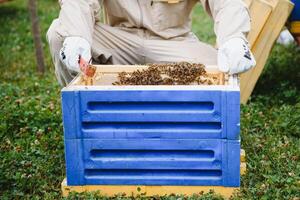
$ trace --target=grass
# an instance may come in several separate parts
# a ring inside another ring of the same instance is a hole
[[[47,73],[43,76],[36,73],[34,52],[26,1],[16,0],[0,6],[0,61],[0,112],[0,199],[60,199],[60,184],[65,174],[64,152],[60,100],[60,88],[55,78],[52,64],[45,38],[43,37],[47,68]],[[265,71],[259,81],[249,104],[242,107],[241,120],[242,129],[241,134],[243,148],[247,151],[248,172],[242,179],[241,192],[234,197],[234,199],[290,199],[295,200],[300,198],[300,67],[300,49],[294,46],[285,47],[277,45],[273,51]],[[197,7],[195,11],[193,27],[196,34],[203,40],[212,44],[214,43],[213,28],[211,20],[206,16],[201,8]],[[58,14],[59,7],[56,0],[39,1],[39,12],[43,36],[52,21]],[[88,199],[106,198],[92,193],[79,195],[75,194],[69,198]],[[188,199],[222,199],[214,194],[202,195],[197,195]],[[153,199],[186,199],[182,197],[171,196],[169,197],[153,197]],[[126,199],[119,196],[114,199]],[[145,199],[143,196],[137,199]]]

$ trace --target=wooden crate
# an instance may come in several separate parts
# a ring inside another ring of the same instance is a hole
[[[246,0],[247,5],[249,6],[251,18],[252,18],[251,25],[251,30],[248,36],[252,51],[256,59],[257,63],[256,67],[241,75],[240,87],[241,89],[241,103],[246,103],[248,100],[261,74],[266,63],[272,48],[277,39],[289,16],[293,8],[293,3],[289,0]]]

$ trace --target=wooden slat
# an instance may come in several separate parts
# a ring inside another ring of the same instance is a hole
[[[242,162],[246,162],[246,153],[244,149],[241,149],[240,158],[241,163]]]
[[[271,13],[273,8],[271,4],[263,0],[253,0],[251,6],[250,6],[251,26],[251,31],[248,35],[248,40],[251,46],[253,46],[258,37],[267,21]]]
[[[245,162],[241,162],[240,167],[240,173],[241,175],[245,175],[247,171],[247,166]]]
[[[259,58],[260,52],[254,50],[253,48],[255,44],[259,38],[259,36],[261,33],[275,6],[272,2],[268,2],[264,0],[253,0],[250,8],[251,22],[251,30],[247,38],[252,48],[252,51],[257,61],[259,60]],[[242,75],[243,79],[240,83],[241,92],[241,96],[242,98],[243,94],[247,88],[247,85],[250,78],[253,78],[250,76],[245,76],[245,74]]]
[[[291,30],[290,28],[291,33],[296,34],[300,34],[300,21],[295,21],[297,22],[292,22],[291,25]]]
[[[244,0],[244,1],[248,8],[250,8],[251,5],[253,0]]]
[[[250,96],[253,90],[258,79],[262,72],[268,58],[271,50],[283,27],[285,23],[293,8],[293,4],[288,0],[277,0],[275,3],[275,0],[267,0],[273,7],[272,13],[270,15],[261,32],[252,47],[252,51],[256,59],[257,63],[256,67],[241,75],[241,103],[246,103]]]
[[[135,185],[97,185],[75,186],[67,186],[66,179],[61,183],[62,193],[63,197],[67,197],[70,192],[78,192],[76,193],[89,192],[98,191],[104,196],[109,197],[113,197],[119,194],[123,194],[128,197],[144,196],[150,197],[153,196],[159,196],[172,195],[174,194],[179,195],[183,195],[192,196],[193,194],[206,193],[210,192],[212,189],[216,193],[223,196],[223,197],[228,198],[232,196],[235,191],[240,189],[238,187],[234,187],[212,186],[168,186],[164,185],[160,186]]]

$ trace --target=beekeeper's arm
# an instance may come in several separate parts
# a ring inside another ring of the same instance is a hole
[[[232,74],[240,73],[248,70],[256,64],[255,60],[251,52],[246,38],[246,34],[250,31],[250,16],[248,10],[246,6],[242,0],[201,0],[202,5],[214,20],[214,30],[217,37],[218,55],[218,66],[220,70],[224,72],[228,72]]]
[[[60,33],[65,39],[62,48],[60,52],[60,58],[63,63],[70,69],[79,72],[79,57],[82,57],[85,61],[89,61],[91,58],[91,49],[92,37],[95,23],[100,20],[100,16],[101,8],[98,0],[59,0],[61,8],[59,16],[59,21],[61,28]]]

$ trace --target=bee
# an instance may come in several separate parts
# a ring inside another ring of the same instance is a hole
[[[149,68],[141,70],[137,70],[131,73],[123,72],[118,73],[118,81],[113,83],[113,85],[188,85],[192,84],[207,85],[218,84],[218,77],[213,77],[208,74],[207,73],[203,64],[190,63],[186,62],[181,62],[177,63],[172,63],[152,64],[148,64]]]

